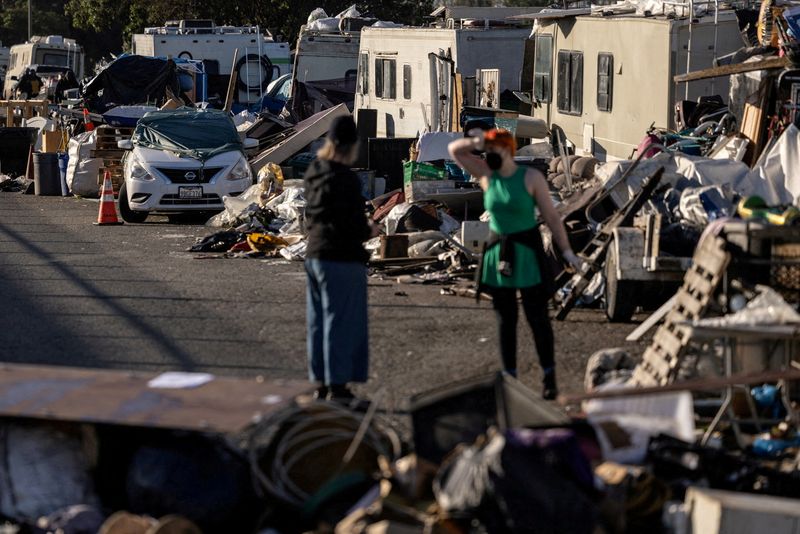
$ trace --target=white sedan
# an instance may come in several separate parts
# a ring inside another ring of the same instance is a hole
[[[253,174],[242,149],[258,141],[249,139],[242,144],[229,116],[221,112],[184,110],[150,112],[140,121],[130,141],[119,141],[119,147],[128,150],[123,161],[124,182],[119,191],[119,207],[122,218],[127,222],[144,222],[150,213],[167,213],[223,210],[223,196],[237,196],[253,184]]]

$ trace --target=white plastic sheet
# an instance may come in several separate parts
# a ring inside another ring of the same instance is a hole
[[[693,402],[690,392],[678,392],[677,393],[619,398],[595,399],[583,403],[583,408],[590,422],[597,432],[604,459],[621,463],[638,464],[644,461],[650,437],[663,433],[688,442],[693,442],[695,430]],[[615,445],[603,429],[605,423],[614,423],[628,434],[628,443]],[[601,386],[598,390],[619,388],[611,385],[607,387]]]
[[[800,200],[800,131],[793,123],[784,132],[774,145],[754,168],[748,177],[751,181],[760,186],[760,190],[754,194],[758,194],[769,204],[793,204],[797,205]]]
[[[422,134],[419,140],[418,147],[419,152],[417,158],[417,162],[426,162],[451,159],[448,152],[448,146],[452,141],[463,138],[464,134],[460,132],[430,132]]]

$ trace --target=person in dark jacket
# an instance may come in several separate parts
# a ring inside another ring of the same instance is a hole
[[[323,146],[306,172],[304,178],[306,201],[306,226],[308,238],[305,266],[307,274],[307,344],[310,380],[320,384],[315,396],[332,400],[345,400],[354,398],[346,384],[368,381],[367,278],[366,263],[369,256],[362,243],[377,233],[367,219],[360,181],[350,167],[356,161],[358,148],[356,127],[350,115],[334,120]]]

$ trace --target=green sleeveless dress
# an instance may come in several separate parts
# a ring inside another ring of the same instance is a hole
[[[490,227],[495,234],[511,234],[531,229],[536,226],[536,202],[528,191],[525,184],[526,168],[520,167],[511,177],[503,177],[496,172],[490,177],[488,188],[484,195],[484,206],[491,216]],[[514,263],[511,277],[501,276],[498,270],[500,255],[500,244],[498,243],[485,251],[481,276],[481,283],[487,286],[505,288],[522,288],[534,286],[541,282],[541,276],[535,252],[531,248],[519,243],[514,243]]]

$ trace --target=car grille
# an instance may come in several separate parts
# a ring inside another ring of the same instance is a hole
[[[196,184],[209,183],[214,176],[224,169],[224,167],[218,167],[214,168],[179,169],[161,168],[155,168],[162,174],[172,183],[187,184]],[[189,173],[193,173],[196,176],[188,178],[185,176]]]
[[[160,204],[163,205],[179,206],[194,205],[218,205],[222,204],[220,196],[216,194],[205,194],[200,198],[180,198],[178,194],[166,194],[161,197]]]

